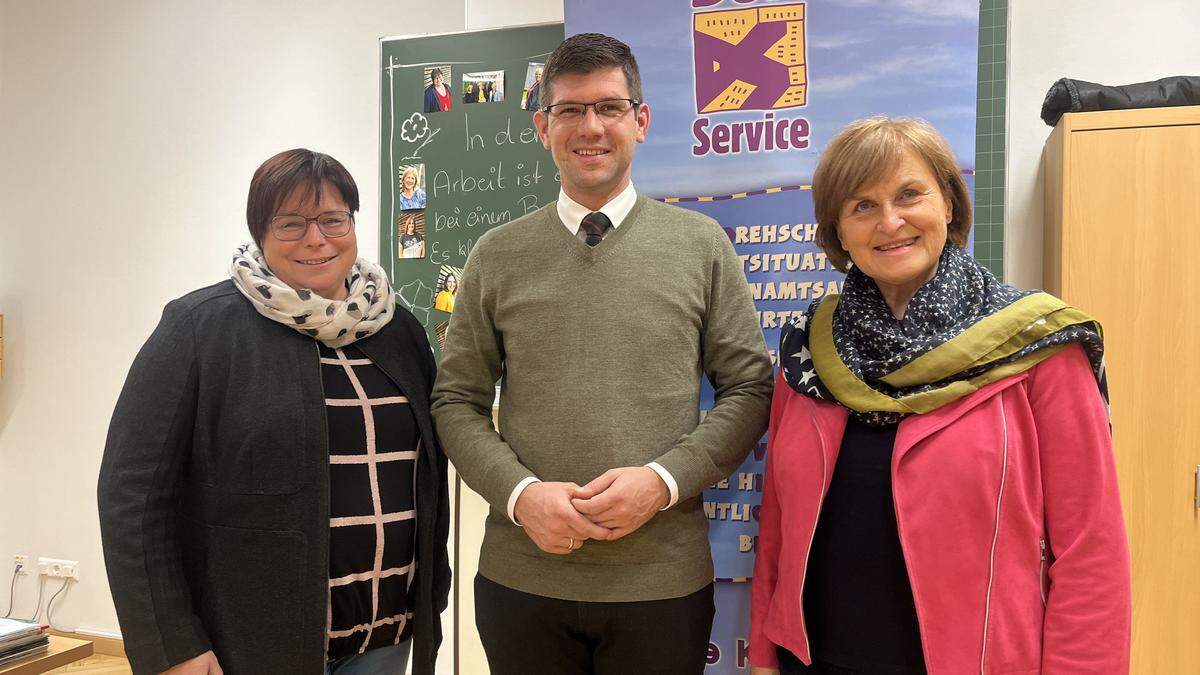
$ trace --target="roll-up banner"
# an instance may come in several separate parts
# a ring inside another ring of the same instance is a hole
[[[651,120],[647,141],[636,151],[632,178],[639,193],[709,215],[721,223],[742,260],[768,347],[775,359],[781,328],[813,300],[840,291],[843,275],[834,270],[816,243],[811,180],[820,153],[839,128],[858,118],[874,115],[918,117],[929,121],[948,138],[973,192],[979,11],[977,0],[948,0],[934,3],[905,0],[779,1],[729,0],[565,0],[565,33],[601,32],[629,43],[638,61]],[[717,581],[717,614],[708,655],[710,672],[740,672],[750,666],[745,658],[749,621],[749,583],[752,579],[767,442],[765,436],[733,475],[704,493]],[[705,392],[704,404],[711,407],[712,391]]]

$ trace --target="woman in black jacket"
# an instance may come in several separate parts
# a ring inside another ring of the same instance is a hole
[[[446,552],[448,509],[445,461],[430,421],[428,397],[436,371],[424,328],[398,305],[382,268],[357,256],[353,215],[360,206],[356,184],[342,165],[327,155],[297,148],[271,157],[254,173],[246,217],[255,245],[242,246],[232,260],[229,279],[168,303],[160,323],[134,361],[111,421],[98,490],[105,561],[127,653],[135,673],[303,673],[345,675],[404,671],[411,645],[413,673],[432,673],[450,580]]]

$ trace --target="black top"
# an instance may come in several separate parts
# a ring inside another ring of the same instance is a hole
[[[227,280],[169,303],[157,328],[135,359],[113,414],[99,479],[99,514],[107,573],[133,674],[157,673],[212,648],[227,675],[267,673],[323,674],[329,602],[330,508],[330,449],[317,343],[290,327],[265,318]],[[424,329],[409,312],[397,306],[395,318],[376,333],[353,344],[406,394],[422,440],[416,463],[416,573],[411,592],[414,673],[432,675],[441,634],[438,613],[445,607],[450,583],[446,544],[449,522],[446,461],[435,439],[428,399],[436,371]]]
[[[897,528],[891,484],[890,462],[898,425],[871,427],[849,418],[828,494],[825,498],[811,548],[803,600],[813,660],[866,673],[925,673],[925,669],[916,613]]]
[[[421,440],[411,405],[401,388],[353,345],[335,349],[320,345],[321,372],[325,397],[330,457],[330,613],[327,654],[330,660],[401,642],[412,635],[410,592],[415,539],[414,470]]]

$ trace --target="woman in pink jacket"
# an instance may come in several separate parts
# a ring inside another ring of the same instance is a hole
[[[753,592],[750,657],[756,673],[1127,673],[1130,623],[1130,566],[1107,417],[1102,342],[1099,324],[1052,296],[1006,286],[964,252],[972,219],[968,192],[946,141],[930,125],[917,120],[874,118],[853,122],[831,140],[812,181],[819,243],[835,266],[848,272],[842,295],[826,297],[783,332],[772,416]]]

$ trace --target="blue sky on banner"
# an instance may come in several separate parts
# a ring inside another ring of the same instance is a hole
[[[874,114],[924,117],[950,139],[962,168],[974,170],[978,0],[811,0],[805,4],[805,60],[808,84],[807,105],[788,109],[696,113],[692,13],[777,5],[795,5],[798,0],[765,0],[751,4],[726,0],[695,10],[689,0],[590,0],[565,0],[566,34],[596,31],[616,36],[631,45],[639,62],[652,115],[650,135],[634,161],[634,181],[639,191],[656,198],[729,194],[768,187],[809,183],[820,152],[837,129],[856,118]],[[801,150],[694,155],[693,150],[700,142],[692,127],[698,118],[707,117],[712,124],[764,122],[769,111],[775,122],[803,117],[808,122],[809,146]]]

